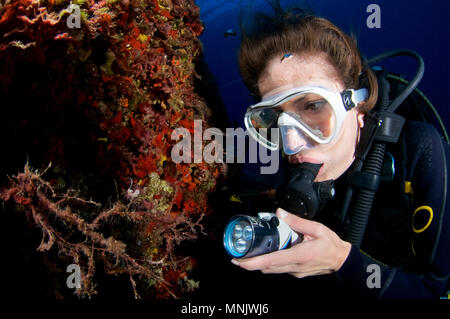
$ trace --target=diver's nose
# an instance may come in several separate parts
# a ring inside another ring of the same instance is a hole
[[[305,148],[308,144],[308,140],[303,133],[299,132],[298,128],[292,127],[285,127],[281,129],[283,144],[283,148],[284,152],[288,155],[293,155],[299,152]]]

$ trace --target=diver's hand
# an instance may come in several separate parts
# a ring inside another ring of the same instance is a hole
[[[315,275],[326,274],[339,270],[350,253],[351,244],[340,239],[337,234],[324,225],[320,223],[304,219],[289,213],[279,208],[277,211],[277,216],[282,219],[295,231],[304,235],[303,241],[287,249],[278,251],[263,255],[250,258],[232,259],[233,263],[247,270],[260,270],[264,273],[289,273],[298,278]]]

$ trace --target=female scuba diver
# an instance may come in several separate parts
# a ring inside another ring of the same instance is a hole
[[[246,112],[245,122],[249,133],[266,147],[273,150],[282,149],[289,164],[294,167],[306,163],[318,164],[320,168],[315,178],[316,183],[335,181],[336,196],[323,205],[317,217],[323,222],[306,219],[280,208],[275,213],[296,232],[303,234],[303,241],[285,249],[254,257],[231,259],[232,263],[247,270],[259,270],[265,274],[287,273],[299,278],[335,272],[345,285],[361,295],[389,298],[438,298],[447,294],[447,285],[450,266],[450,226],[446,186],[446,157],[450,158],[448,144],[444,146],[440,136],[432,125],[423,122],[405,121],[396,143],[387,143],[385,158],[392,158],[392,179],[373,182],[360,174],[360,189],[372,183],[379,185],[361,246],[339,236],[339,211],[348,187],[356,184],[349,174],[362,157],[357,148],[362,145],[364,128],[369,124],[370,113],[379,102],[379,85],[376,74],[363,60],[354,38],[350,37],[329,21],[297,9],[280,11],[273,16],[260,14],[255,17],[251,31],[243,29],[239,58],[240,71],[246,85],[259,102]],[[260,135],[258,129],[277,128],[282,136],[279,144]],[[355,207],[352,201],[343,224],[344,232],[349,228]]]

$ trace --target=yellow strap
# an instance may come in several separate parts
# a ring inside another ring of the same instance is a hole
[[[413,194],[413,191],[412,186],[410,181],[405,181],[405,193],[408,194]]]
[[[242,203],[241,199],[237,196],[235,195],[231,195],[229,198],[229,200],[233,202],[237,202]]]
[[[360,252],[367,256],[368,257],[374,260],[378,263],[384,266],[384,267],[388,267],[387,265],[383,263],[371,256],[367,253],[363,251],[360,249]]]
[[[417,208],[413,214],[413,231],[416,233],[420,233],[426,230],[429,226],[430,225],[433,218],[433,211],[431,207],[427,206],[421,206]],[[417,212],[421,211],[424,210],[425,210],[429,212],[429,219],[427,223],[423,228],[419,229],[415,229],[414,224],[414,218]]]

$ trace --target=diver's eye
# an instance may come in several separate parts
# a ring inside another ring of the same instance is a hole
[[[320,111],[327,102],[325,100],[322,100],[318,101],[310,102],[306,104],[304,109],[309,111],[313,111],[315,112]]]

